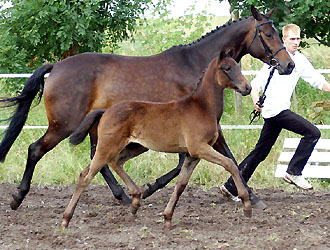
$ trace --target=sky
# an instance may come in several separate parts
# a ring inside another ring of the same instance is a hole
[[[172,17],[176,17],[183,16],[186,9],[190,7],[190,6],[194,6],[196,10],[192,13],[195,14],[200,13],[202,10],[206,11],[206,14],[211,14],[217,16],[230,16],[230,6],[227,0],[223,0],[220,4],[219,0],[173,0],[174,4],[173,8],[171,9]],[[10,6],[10,2],[9,4],[5,5],[6,6]]]
[[[174,17],[176,17],[184,15],[184,11],[190,6],[193,5],[195,8],[194,14],[200,13],[201,11],[205,10],[207,14],[212,14],[216,16],[230,16],[230,6],[227,0],[225,0],[220,3],[219,0],[174,0],[174,6],[171,10],[173,18]]]

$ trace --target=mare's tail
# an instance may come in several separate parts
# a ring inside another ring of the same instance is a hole
[[[88,133],[91,128],[100,120],[102,116],[105,111],[105,109],[97,109],[99,110],[95,110],[87,114],[86,116],[80,124],[78,128],[71,134],[69,141],[72,145],[77,145],[81,143],[84,140]]]
[[[6,156],[12,145],[20,133],[26,121],[32,102],[37,94],[40,92],[39,99],[39,103],[42,96],[44,87],[44,75],[52,70],[54,64],[47,64],[42,66],[35,70],[31,77],[27,80],[23,89],[19,96],[10,98],[0,98],[0,103],[4,103],[3,107],[9,107],[18,105],[14,113],[11,117],[5,120],[11,121],[7,129],[5,135],[2,140],[0,146],[0,162],[4,162]]]

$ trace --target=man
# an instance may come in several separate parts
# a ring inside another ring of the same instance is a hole
[[[330,92],[330,85],[321,74],[318,73],[304,55],[298,52],[298,48],[300,43],[300,27],[294,24],[287,24],[283,29],[283,41],[286,48],[295,63],[295,67],[293,71],[290,75],[279,75],[276,70],[265,92],[266,98],[263,106],[259,107],[257,103],[259,98],[259,92],[264,90],[270,71],[269,66],[265,65],[260,71],[251,83],[252,87],[251,95],[254,105],[255,111],[261,111],[264,119],[264,124],[258,141],[254,149],[242,162],[239,166],[242,175],[246,182],[249,180],[259,163],[263,161],[267,156],[283,128],[303,136],[297,148],[295,153],[289,164],[284,180],[291,184],[295,185],[299,188],[306,190],[312,189],[312,186],[301,174],[321,134],[318,128],[302,117],[289,110],[291,96],[300,77],[314,87],[324,91]],[[237,191],[232,178],[229,178],[225,184],[219,187],[223,195],[234,200],[238,200]]]

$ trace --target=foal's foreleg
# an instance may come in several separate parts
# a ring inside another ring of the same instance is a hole
[[[180,197],[188,183],[189,180],[192,174],[194,169],[200,160],[201,159],[195,158],[193,158],[189,156],[186,156],[175,187],[174,191],[163,213],[165,222],[165,227],[167,228],[171,228],[171,222],[175,207]]]
[[[222,130],[221,129],[219,125],[218,127],[218,133],[219,135],[216,142],[214,143],[212,147],[217,151],[229,158],[234,162],[237,167],[238,165],[226,142],[223,136]],[[243,177],[240,175],[242,181],[249,193],[252,206],[257,209],[264,209],[267,207],[265,203],[256,195],[253,192],[247,184]]]
[[[238,190],[238,196],[242,199],[244,207],[243,209],[245,215],[250,217],[252,215],[251,202],[249,198],[249,194],[247,189],[243,184],[241,176],[237,167],[234,163],[230,158],[226,157],[214,150],[211,146],[207,144],[203,144],[198,147],[197,148],[194,143],[194,148],[191,149],[190,154],[194,156],[208,161],[222,166],[232,175],[233,179]]]
[[[180,153],[179,156],[179,162],[176,168],[173,169],[169,172],[157,179],[156,180],[154,184],[147,184],[148,188],[144,190],[142,197],[144,199],[148,197],[154,193],[156,191],[164,187],[173,179],[177,176],[179,175],[181,168],[185,159],[185,153]]]

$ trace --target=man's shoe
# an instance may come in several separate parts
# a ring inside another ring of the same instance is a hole
[[[286,173],[283,179],[287,182],[296,186],[299,188],[306,190],[308,190],[313,189],[312,185],[301,175],[293,175]]]
[[[240,202],[242,200],[237,196],[235,196],[229,192],[225,186],[226,185],[222,185],[221,187],[220,185],[220,190],[223,196],[227,198],[236,202]]]

